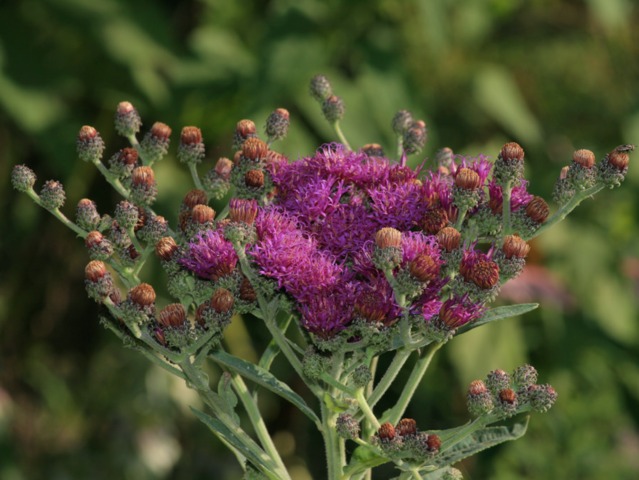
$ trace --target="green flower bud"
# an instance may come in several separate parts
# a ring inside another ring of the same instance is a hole
[[[14,188],[19,191],[25,192],[31,189],[34,185],[36,181],[36,176],[34,172],[30,168],[25,165],[16,165],[12,170],[11,181]]]

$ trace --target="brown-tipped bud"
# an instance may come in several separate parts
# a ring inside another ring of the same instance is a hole
[[[229,180],[231,172],[233,166],[233,162],[227,158],[221,156],[217,161],[215,167],[215,171],[217,175],[221,178],[225,180]]]
[[[517,143],[515,142],[505,143],[500,152],[500,157],[504,160],[523,160],[524,156],[524,151],[522,147]]]
[[[482,380],[473,380],[469,385],[468,391],[468,395],[473,396],[473,397],[485,394],[488,390],[485,384]]]
[[[93,201],[87,198],[79,200],[76,210],[76,223],[82,228],[89,231],[93,230],[98,227],[101,218]]]
[[[178,303],[173,303],[175,304],[170,304],[163,308],[159,313],[157,319],[160,324],[166,327],[172,327],[176,328],[184,325],[186,321],[186,312],[183,306]]]
[[[438,233],[447,226],[449,220],[446,211],[442,208],[435,207],[427,209],[419,224],[423,231],[429,234],[434,235]]]
[[[526,241],[517,235],[509,235],[504,238],[502,249],[506,258],[509,259],[513,258],[513,257],[522,259],[526,257],[530,249],[530,245],[527,244]]]
[[[239,296],[241,300],[251,303],[257,301],[257,294],[250,282],[246,277],[243,277],[239,289]]]
[[[345,106],[343,100],[339,97],[335,95],[331,95],[325,99],[322,105],[322,111],[325,117],[329,122],[333,123],[338,121],[342,119],[344,115],[345,111]]]
[[[405,110],[399,110],[393,117],[391,124],[393,131],[398,135],[402,135],[410,128],[414,121],[412,115],[409,111]]]
[[[233,308],[234,304],[234,298],[232,293],[228,290],[224,288],[218,288],[213,294],[210,300],[211,307],[218,313],[228,313]]]
[[[256,137],[252,137],[247,139],[242,146],[242,153],[243,157],[253,161],[257,161],[266,158],[268,151],[268,147],[266,143],[260,139]]]
[[[161,122],[155,122],[151,128],[150,133],[151,137],[160,141],[167,141],[172,133],[172,129],[167,125]]]
[[[263,171],[254,169],[247,171],[244,178],[246,186],[250,188],[260,188],[264,186],[265,177]]]
[[[288,111],[283,108],[278,108],[269,115],[266,124],[266,133],[270,140],[276,140],[284,138],[287,134],[290,122],[290,116]]]
[[[421,253],[414,258],[409,264],[409,270],[412,276],[421,282],[429,282],[438,277],[440,270],[440,264],[429,255],[425,253]]]
[[[184,126],[181,132],[180,139],[180,143],[183,145],[194,145],[198,144],[202,142],[202,135],[201,131],[198,127],[192,126]]]
[[[455,186],[462,189],[467,190],[474,190],[478,189],[481,185],[481,180],[479,174],[473,170],[468,168],[460,168],[457,172],[455,178]]]
[[[446,227],[437,232],[437,238],[438,242],[442,248],[448,252],[450,252],[460,247],[461,241],[461,233],[453,227]]]
[[[365,154],[369,156],[383,157],[384,156],[384,152],[382,146],[378,144],[374,143],[372,144],[367,144],[363,146],[361,150]]]
[[[92,260],[86,265],[85,270],[85,278],[89,281],[94,283],[104,277],[107,273],[106,265],[102,261],[96,260]]]
[[[430,434],[427,439],[426,442],[428,449],[431,453],[438,453],[441,447],[441,440],[439,436],[434,434]]]
[[[596,162],[595,155],[592,151],[585,149],[576,150],[573,154],[573,161],[578,164],[585,168],[592,168]]]
[[[608,164],[612,166],[616,169],[620,171],[624,171],[628,167],[629,163],[629,154],[625,151],[619,151],[615,149],[607,155]]]
[[[511,378],[508,373],[501,369],[497,369],[492,371],[487,375],[485,383],[486,385],[492,393],[497,394],[503,389],[510,388]]]
[[[232,222],[242,222],[252,226],[258,213],[258,203],[254,200],[232,198],[229,203],[229,217]]]
[[[40,192],[40,202],[43,207],[49,210],[55,210],[63,206],[66,198],[64,188],[61,182],[54,180],[48,180],[43,185]]]
[[[499,267],[495,261],[480,258],[474,261],[468,262],[461,261],[460,269],[460,273],[465,280],[473,283],[482,289],[490,289],[497,285],[499,281]]]
[[[92,231],[88,233],[85,239],[85,245],[89,250],[101,244],[104,240],[104,236],[100,232],[96,230],[97,231]]]
[[[215,216],[215,212],[212,208],[207,205],[203,205],[199,204],[194,206],[191,212],[191,218],[195,223],[199,224],[203,224],[214,221]]]
[[[101,159],[105,146],[104,142],[96,129],[91,126],[86,125],[81,127],[77,137],[76,148],[77,146],[77,153],[81,160],[89,162],[97,162]]]
[[[174,254],[178,249],[178,245],[172,237],[163,237],[156,243],[155,250],[157,255],[163,260],[167,261],[171,260]]]
[[[311,79],[310,86],[310,93],[317,101],[322,102],[332,94],[332,90],[331,85],[329,81],[326,76],[317,74]]]
[[[505,389],[504,389],[499,392],[499,398],[502,403],[514,404],[516,401],[516,395],[515,391],[509,388]]]
[[[394,228],[388,227],[384,227],[376,232],[375,237],[375,244],[380,248],[401,248],[401,243],[402,235],[400,231]]]
[[[141,307],[145,307],[150,306],[154,304],[156,298],[156,294],[152,286],[146,283],[142,283],[129,290],[128,294],[128,298],[132,303],[137,305]]]
[[[415,435],[417,431],[416,422],[414,419],[408,418],[404,418],[399,421],[395,428],[396,433],[403,437]]]
[[[570,168],[569,166],[565,166],[561,169],[559,178],[560,180],[564,180],[567,178]]]
[[[141,166],[134,169],[131,176],[131,181],[132,185],[137,186],[143,186],[150,187],[155,184],[155,176],[153,171],[151,167],[145,166]]]
[[[197,205],[208,205],[208,198],[206,193],[202,190],[197,189],[193,189],[186,194],[182,202],[186,210],[191,210]]]
[[[236,134],[237,134],[244,139],[256,134],[256,125],[252,120],[248,119],[244,119],[237,122],[236,127]]]
[[[142,123],[138,112],[131,103],[127,101],[123,101],[118,104],[115,116],[115,128],[119,135],[127,137],[134,135],[139,131]]]
[[[448,147],[444,147],[437,152],[435,157],[435,161],[438,166],[445,168],[448,172],[448,169],[452,166],[454,159],[454,153],[452,149]]]
[[[549,215],[550,211],[547,203],[543,198],[538,196],[534,196],[527,206],[525,211],[527,216],[537,224],[541,224],[545,222]]]
[[[394,439],[396,435],[395,429],[393,425],[389,422],[384,422],[386,423],[381,424],[378,433],[378,437],[383,441],[390,441]]]

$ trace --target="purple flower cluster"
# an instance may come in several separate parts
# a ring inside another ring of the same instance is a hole
[[[260,275],[275,280],[279,288],[293,299],[305,329],[319,338],[330,339],[358,320],[384,327],[392,326],[406,313],[452,330],[478,318],[484,311],[484,299],[449,288],[451,271],[445,264],[453,258],[436,234],[443,228],[453,225],[458,213],[453,194],[456,173],[462,168],[473,170],[480,179],[482,201],[496,211],[501,204],[501,187],[489,180],[492,164],[483,156],[471,158],[459,157],[449,167],[418,179],[418,172],[380,156],[350,151],[340,144],[329,144],[321,147],[314,156],[291,163],[266,163],[274,188],[270,204],[260,207],[254,224],[257,240],[247,246],[247,253]],[[237,259],[230,242],[224,238],[223,228],[218,225],[217,229],[198,234],[191,242],[179,262],[202,278],[215,280],[234,269]],[[375,262],[376,251],[375,236],[380,229],[389,227],[401,232],[401,260],[392,274],[398,279],[402,277],[420,285],[411,295],[407,309],[398,303],[397,292]],[[460,251],[453,276],[458,274],[482,288],[492,287],[499,277],[499,269],[489,256],[472,246]],[[511,205],[514,212],[529,203],[531,196],[526,190],[526,182],[522,180],[512,191]]]

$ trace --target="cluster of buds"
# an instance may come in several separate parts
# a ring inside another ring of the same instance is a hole
[[[418,430],[415,420],[410,418],[403,418],[394,426],[388,422],[381,424],[376,434],[373,438],[373,444],[378,445],[386,455],[394,459],[406,459],[418,462],[423,462],[431,459],[438,454],[442,445],[442,441],[438,435]]]
[[[500,369],[490,372],[484,380],[475,380],[470,383],[467,394],[467,403],[469,412],[476,417],[490,414],[500,418],[509,417],[519,413],[531,410],[542,412],[549,410],[557,399],[557,394],[553,387],[547,384],[537,385],[537,371],[530,365],[519,366],[511,375]]]

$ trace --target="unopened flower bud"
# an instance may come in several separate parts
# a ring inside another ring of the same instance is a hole
[[[363,364],[359,364],[353,372],[351,377],[354,385],[357,387],[364,387],[368,385],[372,379],[372,375],[370,370],[367,365]]]
[[[466,281],[474,283],[475,285],[484,290],[493,288],[498,284],[500,276],[499,275],[499,265],[494,261],[486,258],[478,257],[467,261],[465,256],[460,265],[460,274]]]
[[[242,222],[249,225],[253,225],[258,212],[258,203],[254,200],[232,198],[229,203],[229,217],[232,222]]]
[[[233,166],[233,162],[227,158],[221,156],[216,163],[215,167],[215,171],[218,176],[225,180],[229,180],[231,172]]]
[[[399,110],[393,117],[391,124],[393,131],[398,135],[403,135],[414,122],[412,115],[408,110]]]
[[[335,95],[331,95],[325,99],[322,105],[322,111],[327,121],[331,123],[335,123],[343,118],[345,111],[345,106],[343,100],[339,97]]]
[[[439,436],[435,434],[429,434],[425,442],[429,453],[434,454],[438,453],[441,447],[441,440]]]
[[[163,237],[156,243],[155,248],[156,253],[162,260],[166,261],[170,261],[175,253],[178,249],[178,246],[173,237]]]
[[[438,151],[435,157],[436,164],[440,167],[442,167],[449,170],[452,165],[454,161],[454,153],[452,149],[448,147],[444,147]]]
[[[17,191],[25,192],[31,189],[34,185],[36,181],[36,176],[32,169],[31,169],[25,165],[15,165],[13,168],[11,178],[12,185]]]
[[[212,208],[207,205],[202,205],[200,204],[193,207],[191,214],[191,218],[195,223],[200,224],[204,224],[208,223],[213,222],[215,216],[215,212]]]
[[[514,142],[510,142],[503,146],[494,165],[493,178],[498,184],[503,185],[508,183],[512,185],[523,176],[524,166],[524,150],[520,145]]]
[[[595,156],[593,152],[589,150],[585,149],[576,150],[573,154],[573,161],[583,167],[589,169],[593,167],[595,163]]]
[[[49,180],[44,183],[40,192],[40,200],[43,207],[49,210],[55,210],[63,206],[66,198],[64,188],[61,182],[53,180]]]
[[[473,170],[463,167],[457,170],[455,178],[455,186],[462,189],[467,190],[474,190],[478,189],[481,185],[481,180],[479,174]]]
[[[157,195],[157,186],[154,173],[151,167],[147,166],[142,166],[134,169],[131,175],[131,200],[135,203],[145,205],[150,205],[155,199]]]
[[[142,283],[129,290],[127,297],[133,304],[141,308],[145,307],[149,307],[153,305],[156,299],[156,294],[152,286],[146,283]]]
[[[118,104],[115,116],[115,128],[118,134],[125,137],[129,137],[138,133],[142,124],[140,115],[131,103],[127,101],[123,101]]]
[[[255,290],[248,279],[249,278],[243,277],[239,289],[239,296],[241,300],[251,303],[257,301],[257,294]]]
[[[509,235],[504,238],[502,250],[506,259],[517,258],[521,259],[525,258],[530,250],[530,245],[527,244],[526,241],[517,235]]]
[[[317,101],[321,102],[325,101],[328,97],[332,95],[332,89],[329,80],[323,75],[316,75],[311,79],[310,86],[310,93]]]
[[[96,282],[106,275],[108,273],[105,265],[102,261],[96,260],[92,260],[86,265],[85,270],[85,279],[91,282]]]
[[[362,152],[370,157],[384,157],[384,152],[382,146],[378,144],[374,143],[370,144],[368,144],[364,145],[361,149]]]
[[[79,201],[76,210],[76,222],[80,228],[88,231],[95,230],[99,225],[101,218],[97,210],[95,203],[91,199],[84,198]]]
[[[346,413],[342,413],[338,415],[336,422],[336,430],[339,436],[343,438],[348,440],[352,440],[358,438],[360,434],[360,428],[359,424],[352,415]]]
[[[164,217],[159,215],[150,215],[145,218],[142,227],[135,234],[143,241],[153,244],[155,243],[166,234],[169,229],[168,223]]]
[[[614,150],[608,154],[607,159],[609,164],[613,167],[620,171],[625,171],[629,164],[629,156],[627,152],[621,152]]]
[[[419,253],[409,264],[409,270],[412,276],[423,283],[430,282],[437,278],[440,272],[440,264],[436,260],[426,253]]]
[[[201,130],[197,127],[193,126],[187,126],[182,129],[180,137],[180,143],[178,147],[177,156],[181,163],[192,164],[200,164],[205,155],[205,147],[202,138]]]
[[[524,365],[515,369],[512,375],[513,382],[520,388],[526,388],[536,383],[538,376],[536,369],[530,365]]]
[[[252,120],[244,119],[237,122],[233,138],[233,148],[237,150],[241,149],[245,141],[250,138],[256,137],[256,128],[255,124]]]
[[[423,231],[431,235],[437,234],[448,225],[449,218],[446,212],[443,208],[435,207],[433,208],[428,208],[425,212],[419,224]]]
[[[403,437],[412,436],[416,434],[417,430],[416,421],[411,418],[404,418],[399,421],[400,422],[396,425],[395,430],[397,434]]]
[[[232,293],[228,290],[224,288],[218,288],[213,294],[210,301],[212,307],[216,312],[221,313],[227,313],[231,311],[234,305],[234,298]]]
[[[179,328],[184,326],[186,321],[186,312],[183,306],[178,303],[173,303],[175,304],[170,304],[163,308],[159,313],[157,317],[158,322],[165,327]]]
[[[110,241],[105,238],[99,231],[90,231],[85,239],[85,245],[87,248],[92,259],[105,260],[109,258],[113,253],[113,246]]]
[[[483,415],[491,411],[494,407],[491,393],[482,380],[475,380],[470,383],[467,394],[467,406],[470,413],[476,417]]]
[[[377,247],[382,249],[387,248],[400,248],[402,235],[400,231],[394,228],[388,227],[384,227],[376,232],[375,237],[375,243]]]
[[[150,165],[162,159],[167,154],[170,141],[170,136],[172,132],[171,128],[167,125],[161,122],[156,122],[146,134],[140,144],[140,148],[145,164]]]
[[[549,216],[550,211],[547,203],[543,198],[535,195],[526,207],[525,212],[528,217],[536,224],[543,224]]]
[[[405,152],[409,155],[421,152],[426,142],[427,136],[426,124],[420,120],[413,123],[403,134],[403,147]]]
[[[524,151],[522,147],[518,143],[514,142],[510,142],[505,144],[502,148],[499,155],[502,159],[507,161],[518,160],[524,160]]]
[[[111,157],[109,161],[109,170],[120,178],[126,178],[130,176],[133,170],[138,164],[139,153],[136,149],[127,147],[122,149]]]
[[[289,112],[283,108],[278,108],[270,114],[267,119],[265,131],[271,142],[286,137],[289,128],[290,120]]]
[[[268,151],[268,147],[265,142],[256,137],[252,137],[245,141],[242,147],[242,156],[247,159],[256,162],[266,159]]]
[[[247,171],[244,177],[245,185],[250,188],[258,189],[263,187],[265,179],[264,173],[262,170],[254,169]]]
[[[81,160],[93,163],[97,163],[101,160],[105,145],[98,131],[93,127],[85,125],[80,130],[78,135],[76,144],[78,156]]]
[[[114,216],[119,225],[123,228],[127,230],[134,227],[138,222],[139,216],[139,212],[137,207],[133,204],[127,200],[123,200],[116,205]]]
[[[457,249],[461,244],[461,233],[453,227],[446,227],[437,232],[437,239],[439,244],[445,251],[450,252]]]
[[[491,392],[496,395],[502,390],[510,387],[511,381],[510,375],[502,369],[497,369],[492,371],[487,375],[485,383]]]
[[[516,392],[512,388],[507,388],[500,391],[497,396],[498,402],[498,406],[499,410],[502,414],[506,416],[510,416],[516,413],[518,406],[518,400]]]
[[[558,397],[557,393],[553,387],[547,384],[542,385],[533,385],[527,389],[527,396],[533,409],[538,412],[542,413],[548,411],[554,404]]]
[[[394,426],[390,422],[386,422],[381,424],[379,429],[377,433],[379,438],[382,442],[387,442],[392,440],[396,437],[396,432]]]

